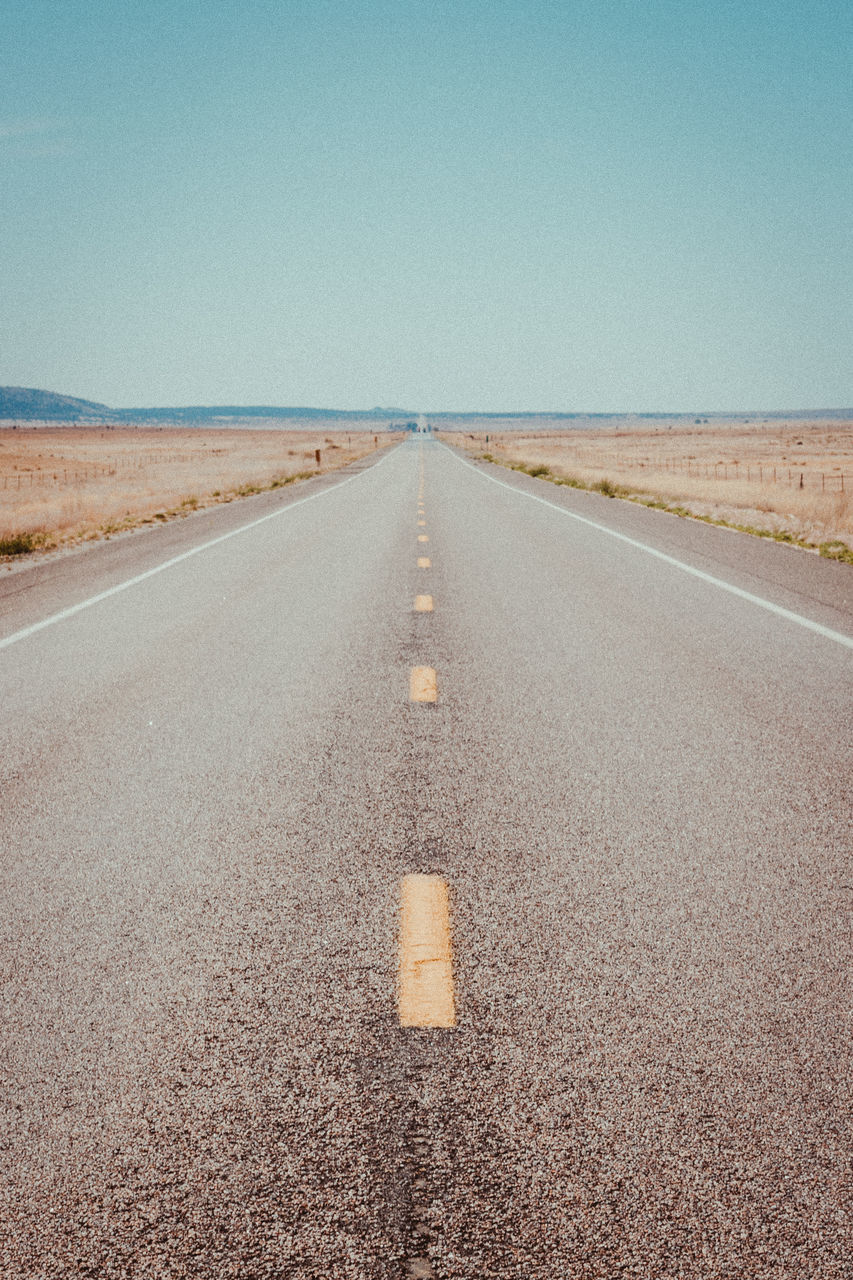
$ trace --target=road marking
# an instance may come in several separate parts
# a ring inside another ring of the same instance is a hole
[[[418,557],[417,562],[417,567],[422,568],[431,568],[431,562],[430,558],[426,557]]]
[[[435,702],[437,697],[436,671],[430,667],[413,667],[410,676],[410,700],[417,702]]]
[[[415,611],[427,612],[428,611],[433,611],[433,597],[430,595],[417,595],[415,598],[414,607]]]
[[[382,465],[398,445],[386,451],[380,460],[363,470],[316,493],[310,494],[287,505],[196,546],[112,587],[11,634],[0,640],[0,650],[29,637],[46,628],[67,619],[96,604],[141,583],[149,578],[215,546],[282,515],[304,504],[330,494],[370,473]]]
[[[454,1027],[456,1023],[452,969],[452,958],[448,887],[440,876],[419,874],[405,876],[401,883],[401,905],[399,957],[398,1012],[400,1026],[409,1027]]]
[[[471,463],[455,454],[448,446],[444,446],[460,464],[474,470],[477,475],[515,494],[539,503],[562,515],[610,536],[652,556],[705,582],[850,649],[853,649],[853,638],[823,625],[695,567],[636,539],[558,505],[544,498],[513,486],[476,467]]]
[[[435,1280],[435,1273],[428,1258],[424,1256],[421,1255],[408,1259],[408,1280]]]
[[[423,519],[419,519],[417,523],[419,528],[420,527],[426,527],[426,521]]]
[[[425,543],[429,541],[429,536],[421,533],[418,537],[418,542]]]

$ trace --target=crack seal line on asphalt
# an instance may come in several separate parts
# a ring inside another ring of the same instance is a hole
[[[853,638],[832,629],[695,567],[649,545],[588,518],[575,513],[544,498],[513,486],[493,476],[460,457],[445,445],[449,452],[460,464],[469,468],[483,478],[515,494],[539,503],[559,513],[642,551],[701,580],[837,643],[849,649],[853,649]]]
[[[317,493],[307,495],[235,529],[207,541],[165,561],[131,578],[20,630],[0,640],[0,649],[6,648],[54,624],[67,619],[82,611],[198,554],[313,500],[334,492],[370,473],[382,465],[394,450],[392,446],[379,461],[357,473],[326,488]]]

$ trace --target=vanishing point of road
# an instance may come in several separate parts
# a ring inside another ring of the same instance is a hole
[[[10,1280],[283,1277],[287,1280],[613,1280],[849,1280],[853,1272],[850,731],[853,684],[853,570],[816,556],[468,461],[435,440],[414,438],[348,470],[5,574],[0,580],[0,868],[3,1163],[0,1178],[0,1276]]]

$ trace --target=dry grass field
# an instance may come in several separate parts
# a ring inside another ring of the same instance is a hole
[[[231,429],[44,426],[0,430],[0,556],[7,558],[40,549],[46,550],[189,514],[194,509],[242,497],[342,466],[397,439],[389,433],[294,431]]]
[[[786,420],[754,425],[720,422],[648,426],[644,424],[604,430],[588,429],[545,434],[516,431],[484,434],[447,433],[447,441],[499,462],[557,482],[595,490],[806,547],[819,549],[824,555],[853,562],[853,424],[845,422],[799,422]]]

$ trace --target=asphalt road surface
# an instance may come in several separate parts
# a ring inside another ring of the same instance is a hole
[[[0,1178],[0,1273],[3,1277],[196,1278],[642,1280],[848,1280],[853,1272],[850,727],[853,678],[853,570],[798,551],[466,461],[438,442],[414,440],[348,471],[0,576],[2,1171]],[[402,952],[401,900],[426,884],[432,906],[413,905]],[[402,999],[404,975],[440,984],[424,1001]]]

